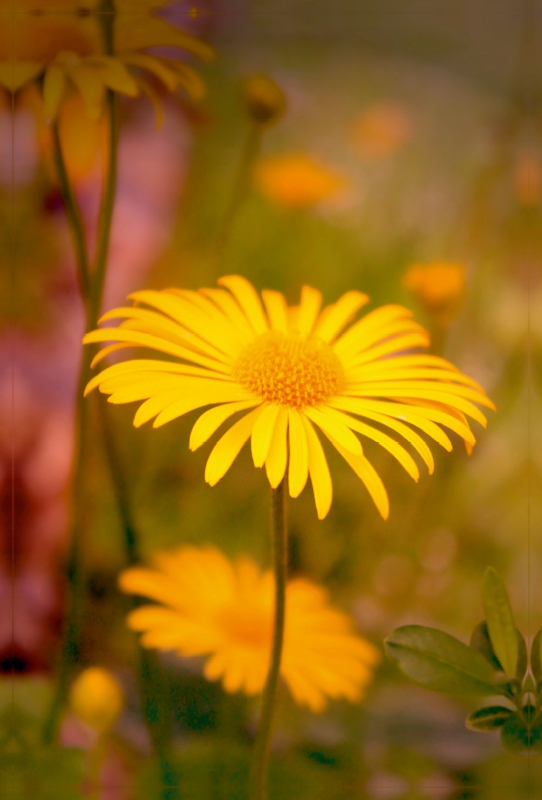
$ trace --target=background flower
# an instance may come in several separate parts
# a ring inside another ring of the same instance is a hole
[[[209,656],[204,667],[205,677],[210,680],[221,679],[224,689],[231,693],[241,691],[249,695],[259,694],[264,686],[271,649],[273,606],[273,579],[270,571],[262,572],[250,557],[240,557],[231,561],[214,547],[197,547],[184,546],[175,551],[156,553],[152,558],[153,568],[136,568],[125,570],[118,580],[123,591],[158,601],[159,605],[145,605],[130,613],[127,624],[134,630],[142,632],[143,646],[174,651],[183,656]],[[314,583],[301,578],[289,580],[286,592],[286,623],[281,674],[296,701],[316,712],[323,711],[329,698],[345,698],[353,702],[359,701],[380,657],[375,647],[357,634],[349,617],[329,604],[326,592]]]

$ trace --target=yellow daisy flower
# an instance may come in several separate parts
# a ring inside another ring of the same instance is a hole
[[[131,629],[142,633],[141,642],[144,647],[175,651],[182,656],[207,656],[203,674],[209,680],[220,680],[228,693],[242,692],[253,696],[262,692],[268,670],[271,648],[274,602],[274,581],[271,571],[263,572],[251,558],[244,556],[232,561],[214,547],[183,546],[173,552],[161,552],[154,555],[151,568],[130,568],[120,574],[119,585],[123,591],[155,600],[158,604],[143,606],[129,613],[128,624]],[[325,708],[328,698],[345,698],[353,702],[359,702],[380,658],[375,647],[356,633],[351,618],[329,604],[326,592],[319,586],[305,579],[289,580],[286,590],[286,620],[281,674],[296,702],[318,713]]]
[[[328,439],[363,481],[384,519],[388,516],[389,504],[384,484],[365,455],[358,434],[379,443],[395,457],[416,482],[420,471],[411,454],[386,429],[408,441],[432,473],[435,461],[419,430],[450,451],[453,445],[441,425],[460,435],[470,449],[475,442],[467,417],[486,425],[485,417],[474,403],[495,408],[479,385],[442,358],[411,351],[428,345],[428,336],[407,308],[392,304],[375,309],[342,332],[369,297],[353,290],[321,311],[322,294],[309,286],[302,287],[300,306],[288,307],[281,292],[262,291],[264,306],[252,285],[240,275],[220,278],[221,289],[142,291],[129,295],[136,305],[107,312],[100,320],[124,319],[119,326],[95,330],[84,336],[84,343],[112,342],[95,357],[94,364],[113,351],[138,345],[167,354],[175,360],[133,359],[106,368],[86,385],[86,393],[97,387],[115,404],[142,401],[133,421],[136,428],[152,419],[156,428],[195,409],[214,405],[200,416],[192,429],[189,445],[192,451],[203,445],[233,414],[242,414],[217,441],[206,464],[205,480],[213,486],[223,477],[249,438],[255,467],[265,467],[271,487],[277,488],[288,469],[289,496],[298,497],[310,476],[319,518],[326,517],[332,501],[332,484],[328,465],[317,430]]]
[[[117,1],[115,7],[114,32],[114,54],[107,53],[97,3],[91,2],[82,5],[71,0],[45,0],[39,14],[31,13],[25,2],[0,30],[0,85],[12,92],[39,78],[43,78],[43,96],[46,113],[50,119],[54,119],[65,96],[74,89],[82,95],[89,118],[97,119],[102,112],[104,94],[107,88],[132,97],[144,92],[159,106],[155,90],[144,74],[155,76],[170,92],[182,87],[195,97],[201,97],[204,85],[196,73],[186,62],[147,53],[146,48],[157,46],[174,46],[205,59],[212,57],[212,49],[192,35],[176,28],[149,12],[165,4],[159,0],[141,0],[134,8],[132,3]],[[0,12],[6,4],[6,0],[0,0]]]

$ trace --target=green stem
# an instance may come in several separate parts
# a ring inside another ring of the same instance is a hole
[[[72,669],[79,659],[80,647],[80,634],[83,616],[84,588],[84,573],[82,560],[80,520],[77,515],[77,509],[81,508],[84,491],[84,465],[86,461],[85,435],[89,413],[89,405],[83,396],[84,387],[89,378],[92,350],[88,347],[83,353],[83,360],[77,390],[77,397],[75,427],[76,437],[73,476],[73,505],[72,512],[74,519],[67,568],[68,597],[67,602],[67,612],[58,663],[57,679],[56,684],[42,732],[42,739],[45,744],[50,744],[55,740],[58,730],[61,712],[65,702]]]
[[[117,178],[119,127],[118,102],[115,91],[107,90],[107,106],[109,114],[109,160],[101,204],[97,246],[93,268],[90,289],[89,312],[89,328],[95,327],[99,318],[106,271],[115,198]]]
[[[267,796],[267,777],[272,738],[272,734],[283,645],[286,604],[287,558],[286,485],[286,477],[272,493],[272,531],[273,569],[275,581],[275,609],[270,667],[263,693],[260,720],[255,742],[250,778],[250,800],[264,800]]]
[[[84,226],[80,210],[69,177],[62,150],[58,126],[56,122],[52,125],[53,143],[53,155],[55,167],[73,241],[77,267],[82,296],[86,304],[90,295],[90,285],[91,281]]]
[[[217,255],[221,257],[228,240],[232,224],[239,208],[245,196],[250,176],[250,169],[260,149],[262,134],[262,128],[252,123],[244,145],[231,196],[225,213],[216,236],[216,247]]]

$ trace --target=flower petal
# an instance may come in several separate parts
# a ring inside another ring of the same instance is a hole
[[[284,333],[288,333],[288,310],[284,296],[279,292],[269,290],[265,290],[261,292],[264,301],[270,323],[272,329]]]
[[[254,426],[251,438],[251,446],[253,459],[255,467],[262,467],[267,457],[273,436],[274,428],[280,409],[280,405],[266,405],[263,409]]]
[[[193,451],[197,449],[209,439],[223,423],[228,418],[239,411],[247,409],[260,404],[260,399],[256,400],[233,402],[215,407],[203,413],[198,419],[194,425],[190,434],[189,449]]]
[[[331,436],[338,441],[347,449],[355,455],[361,455],[363,451],[361,443],[359,440],[351,431],[338,417],[333,415],[325,405],[317,407],[306,407],[302,412],[327,434]]]
[[[294,409],[288,409],[289,429],[289,493],[291,497],[295,498],[301,493],[308,479],[308,472],[309,466],[307,437],[300,412]]]
[[[352,291],[343,295],[335,304],[324,309],[317,322],[313,334],[325,342],[331,342],[350,320],[361,306],[366,304],[369,300],[369,296],[357,291]]]
[[[301,416],[305,429],[307,438],[308,448],[309,472],[313,488],[318,517],[320,519],[325,518],[330,508],[332,500],[332,483],[328,464],[322,446],[314,429],[311,423],[303,413]]]
[[[288,457],[287,437],[288,423],[288,411],[284,408],[280,408],[275,424],[272,438],[268,454],[265,462],[267,477],[272,488],[277,488],[284,476],[286,469]]]
[[[213,486],[222,478],[229,468],[250,436],[256,421],[262,410],[260,406],[237,421],[221,438],[213,448],[206,464],[205,477],[206,482]]]
[[[236,275],[221,277],[218,282],[229,289],[238,301],[255,333],[260,334],[265,333],[268,329],[267,321],[265,317],[260,299],[253,286],[243,277]]]
[[[348,427],[366,436],[379,444],[391,453],[407,472],[415,481],[419,480],[420,475],[418,467],[411,455],[398,443],[391,437],[379,430],[332,408],[328,408],[327,412]]]
[[[365,456],[358,456],[354,455],[343,447],[340,443],[328,436],[332,443],[362,481],[369,492],[381,516],[386,520],[389,515],[389,500],[386,490],[382,481],[374,468]]]
[[[304,337],[308,337],[311,333],[319,313],[322,302],[322,296],[320,292],[308,286],[302,286],[301,299],[297,321],[298,332]]]

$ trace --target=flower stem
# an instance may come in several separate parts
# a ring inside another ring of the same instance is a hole
[[[89,316],[89,329],[96,326],[100,313],[108,256],[117,180],[118,143],[119,137],[119,120],[117,96],[113,90],[107,90],[107,105],[109,116],[109,156],[100,212],[97,247],[92,272],[92,277],[90,289]]]
[[[76,258],[76,262],[82,297],[87,304],[90,296],[90,273],[84,225],[79,207],[69,177],[62,149],[58,125],[56,121],[52,126],[53,142],[53,155],[55,167],[72,237]]]
[[[242,152],[231,196],[223,218],[216,236],[216,256],[221,257],[228,240],[231,231],[231,227],[246,193],[249,180],[251,167],[260,149],[262,134],[261,127],[251,123]]]
[[[272,535],[273,569],[275,581],[275,609],[270,667],[263,693],[260,719],[254,749],[250,778],[250,800],[264,800],[267,796],[267,779],[277,692],[279,682],[285,623],[288,544],[286,513],[286,478],[284,478],[277,488],[272,491]]]

